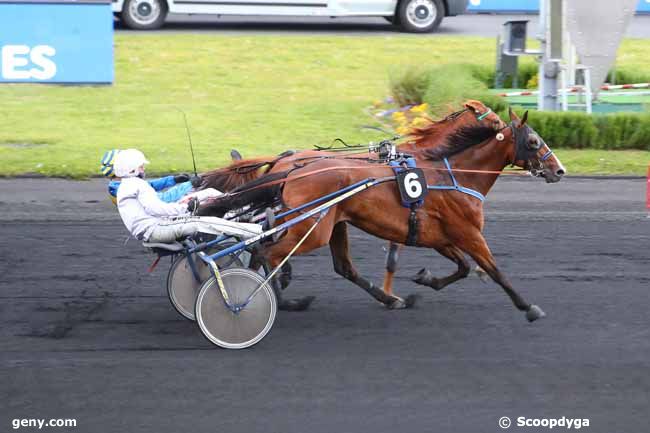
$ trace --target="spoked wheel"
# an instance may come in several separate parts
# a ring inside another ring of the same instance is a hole
[[[168,275],[167,282],[167,287],[169,299],[176,310],[187,319],[195,321],[195,308],[196,300],[202,284],[210,278],[211,274],[209,267],[195,254],[193,257],[195,265],[200,281],[197,281],[194,277],[188,259],[186,255],[181,256],[174,261]],[[238,256],[225,256],[215,261],[220,268],[237,267],[245,266],[243,262],[248,260],[249,253],[245,252]],[[231,241],[218,245],[218,248],[213,248],[206,251],[207,254],[213,254],[234,244]]]
[[[230,268],[221,272],[222,281],[228,292],[231,305],[242,307],[240,311],[234,313],[226,304],[214,277],[207,280],[201,288],[196,303],[195,315],[198,324],[205,337],[213,343],[223,348],[232,349],[241,349],[249,347],[260,341],[271,330],[277,311],[277,300],[271,287],[267,283],[253,296],[247,304],[243,305],[251,294],[264,282],[264,278],[257,273],[247,268]]]

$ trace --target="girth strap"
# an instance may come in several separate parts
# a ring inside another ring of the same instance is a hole
[[[410,211],[408,223],[408,232],[406,241],[404,245],[411,246],[417,246],[419,226],[419,221],[417,217],[417,210],[418,206],[415,204],[411,204]]]

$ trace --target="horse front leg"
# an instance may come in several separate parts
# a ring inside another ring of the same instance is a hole
[[[493,256],[483,236],[477,228],[473,233],[465,233],[459,246],[465,252],[472,257],[483,270],[498,284],[502,287],[517,309],[526,312],[526,317],[529,323],[546,316],[539,306],[527,303],[514,289],[505,276],[501,273],[497,267]]]
[[[417,298],[415,295],[411,295],[404,299],[394,295],[387,293],[370,281],[359,275],[358,271],[354,267],[350,257],[348,236],[346,223],[340,222],[334,226],[329,243],[335,271],[340,275],[362,288],[375,299],[390,309],[398,309],[409,308],[413,306]]]
[[[456,272],[444,278],[435,278],[430,271],[425,268],[421,269],[412,280],[418,284],[425,285],[430,287],[437,291],[456,281],[467,277],[470,271],[470,267],[462,250],[455,246],[450,245],[436,249],[439,253],[457,264],[458,268]]]

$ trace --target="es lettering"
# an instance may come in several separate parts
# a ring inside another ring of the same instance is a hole
[[[56,53],[55,48],[47,45],[39,45],[32,47],[25,45],[6,45],[2,47],[0,60],[1,66],[0,71],[3,79],[8,80],[27,80],[31,79],[42,80],[47,80],[52,78],[56,75],[57,69],[56,63],[52,59]]]

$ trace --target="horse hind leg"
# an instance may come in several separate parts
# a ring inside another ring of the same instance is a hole
[[[397,265],[399,257],[399,253],[402,248],[401,244],[390,242],[389,249],[386,256],[386,263],[385,265],[386,269],[384,277],[383,289],[386,294],[393,295],[393,285],[394,275],[397,269]]]
[[[444,278],[435,278],[430,271],[425,268],[421,269],[412,280],[418,284],[425,285],[430,287],[437,291],[456,281],[467,277],[470,271],[470,267],[463,252],[458,247],[452,246],[448,246],[443,248],[437,249],[439,253],[457,264],[458,268],[456,272]]]
[[[461,249],[471,256],[484,271],[498,284],[502,287],[517,309],[526,313],[527,321],[532,322],[546,316],[542,309],[536,305],[527,303],[514,289],[505,276],[498,270],[493,256],[485,240],[480,232],[477,230],[473,235],[466,235],[462,245],[459,245]]]
[[[361,276],[354,267],[351,260],[349,250],[349,244],[346,223],[340,222],[334,226],[330,242],[330,248],[332,255],[334,268],[337,273],[360,287],[368,293],[375,299],[390,309],[398,309],[409,308],[413,306],[417,299],[416,295],[411,295],[404,299],[388,293],[383,290],[370,281]]]

